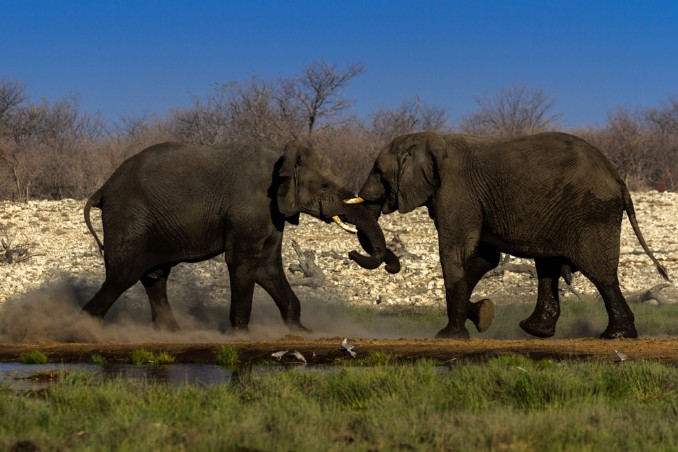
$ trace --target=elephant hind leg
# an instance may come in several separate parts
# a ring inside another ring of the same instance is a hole
[[[140,279],[141,282],[144,287],[149,300],[151,310],[152,320],[155,328],[170,331],[176,331],[180,329],[178,324],[175,319],[171,308],[169,304],[166,289],[167,280],[172,266],[165,266],[158,270],[144,274]]]
[[[590,279],[596,287],[601,295],[604,301],[609,320],[607,329],[599,336],[604,339],[627,338],[637,338],[638,334],[636,329],[634,316],[621,291],[616,273],[614,276],[600,279],[594,277]]]
[[[560,306],[558,288],[559,279],[562,275],[564,266],[570,271],[571,267],[560,259],[554,258],[536,258],[535,263],[537,271],[538,281],[538,293],[537,304],[532,314],[526,319],[520,322],[520,327],[529,334],[539,337],[550,337],[555,334],[556,324],[560,314]]]
[[[117,299],[137,281],[133,278],[113,278],[108,276],[99,290],[88,303],[83,306],[82,311],[94,317],[103,318]]]

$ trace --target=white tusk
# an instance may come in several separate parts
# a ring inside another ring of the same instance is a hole
[[[353,233],[357,233],[357,229],[354,227],[348,225],[342,221],[339,217],[340,216],[333,216],[332,218],[336,224],[340,226],[340,227],[348,232]]]
[[[364,202],[364,199],[358,196],[356,196],[356,197],[344,200],[343,202],[346,204],[358,204]]]

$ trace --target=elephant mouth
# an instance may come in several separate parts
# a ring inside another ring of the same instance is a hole
[[[332,219],[339,227],[348,232],[354,234],[358,232],[358,229],[354,225],[350,225],[345,222],[341,219],[339,215],[333,215]],[[343,203],[347,205],[354,205],[359,204],[364,202],[364,199],[358,196],[353,197],[344,200]]]

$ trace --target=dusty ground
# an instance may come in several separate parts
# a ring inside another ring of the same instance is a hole
[[[400,360],[412,360],[422,358],[430,358],[445,362],[457,359],[475,359],[503,354],[520,354],[535,359],[591,359],[604,362],[619,361],[613,350],[622,351],[633,360],[655,360],[667,363],[678,364],[678,338],[659,339],[617,340],[583,339],[557,340],[471,340],[467,341],[426,339],[416,340],[349,340],[357,354],[357,358],[364,357],[371,351],[384,352]],[[102,355],[109,361],[127,360],[132,350],[143,349],[156,352],[166,351],[176,357],[176,363],[214,363],[216,352],[226,345],[237,349],[240,360],[245,363],[259,363],[273,360],[271,353],[283,350],[296,350],[302,353],[311,364],[330,364],[339,358],[350,359],[349,355],[340,348],[341,337],[307,340],[295,335],[289,335],[282,339],[270,341],[235,341],[216,343],[130,343],[126,344],[78,343],[26,344],[0,343],[0,362],[16,362],[19,355],[36,350],[46,353],[52,362],[91,362],[91,354],[96,353]],[[300,363],[288,354],[281,362],[288,364]]]
[[[119,326],[97,335],[76,323],[70,309],[83,305],[94,293],[103,279],[103,262],[82,219],[83,201],[66,200],[61,202],[33,201],[26,204],[0,202],[0,246],[29,250],[30,258],[12,263],[0,262],[0,361],[16,361],[19,354],[37,350],[47,353],[52,361],[89,362],[95,352],[113,360],[126,358],[132,350],[140,348],[173,353],[178,362],[214,362],[215,352],[226,344],[235,347],[244,362],[259,362],[272,359],[270,353],[294,348],[310,358],[316,352],[316,363],[329,363],[349,356],[339,349],[340,338],[333,335],[355,335],[354,343],[359,357],[371,351],[382,351],[402,359],[429,357],[444,361],[456,358],[484,356],[506,353],[518,353],[537,358],[590,358],[607,361],[616,361],[615,348],[637,359],[655,359],[678,364],[678,338],[605,341],[595,339],[495,340],[448,341],[444,340],[366,340],[366,331],[355,331],[350,323],[327,315],[315,319],[314,329],[322,331],[331,339],[305,339],[274,331],[265,324],[266,335],[255,341],[231,341],[216,332],[228,318],[229,285],[225,265],[219,258],[198,264],[180,265],[174,270],[169,285],[172,308],[184,315],[181,325],[199,323],[216,334],[199,334],[183,339],[164,340],[155,336],[131,337]],[[380,309],[423,306],[443,309],[444,291],[437,251],[437,234],[424,208],[410,214],[385,216],[380,219],[390,245],[402,259],[403,269],[398,275],[390,275],[382,270],[371,272],[359,268],[345,257],[356,245],[356,238],[337,232],[337,228],[305,216],[299,226],[286,228],[283,259],[287,268],[297,263],[299,257],[290,245],[291,240],[298,242],[302,250],[309,253],[324,274],[323,284],[313,287],[303,285],[298,273],[287,274],[303,304],[302,319],[317,316],[316,301],[344,304],[370,305]],[[678,193],[633,193],[639,221],[645,237],[674,280],[678,279]],[[631,232],[628,221],[624,218],[619,276],[623,290],[627,295],[653,287],[663,282]],[[536,281],[531,274],[505,271],[488,276],[481,281],[472,299],[490,296],[496,303],[533,302],[536,291]],[[144,324],[150,320],[148,304],[141,287],[134,287],[119,300],[107,317],[119,317],[117,310],[129,312],[128,316]],[[662,289],[661,296],[645,297],[637,301],[660,305],[678,302],[678,286],[675,282]],[[272,303],[259,289],[255,294],[254,322],[264,317],[257,307]],[[580,294],[596,294],[586,278],[576,276],[574,286]],[[99,229],[98,210],[93,211],[95,226]],[[573,293],[565,291],[562,298],[575,297]]]

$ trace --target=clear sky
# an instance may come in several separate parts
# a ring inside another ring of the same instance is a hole
[[[476,98],[515,84],[541,89],[556,98],[555,113],[561,113],[564,126],[601,125],[613,108],[660,106],[669,95],[678,95],[678,1],[574,0],[495,1],[317,0],[198,0],[188,1],[166,0],[0,0],[0,78],[18,79],[27,85],[31,99],[52,101],[68,95],[79,94],[81,111],[102,113],[106,118],[145,113],[163,115],[169,110],[190,105],[192,95],[204,96],[213,84],[248,80],[253,74],[270,81],[278,76],[292,77],[315,59],[344,64],[361,62],[367,71],[352,81],[345,93],[354,103],[353,113],[364,116],[381,108],[396,107],[406,98],[420,97],[426,104],[446,109],[452,122],[477,109]]]

